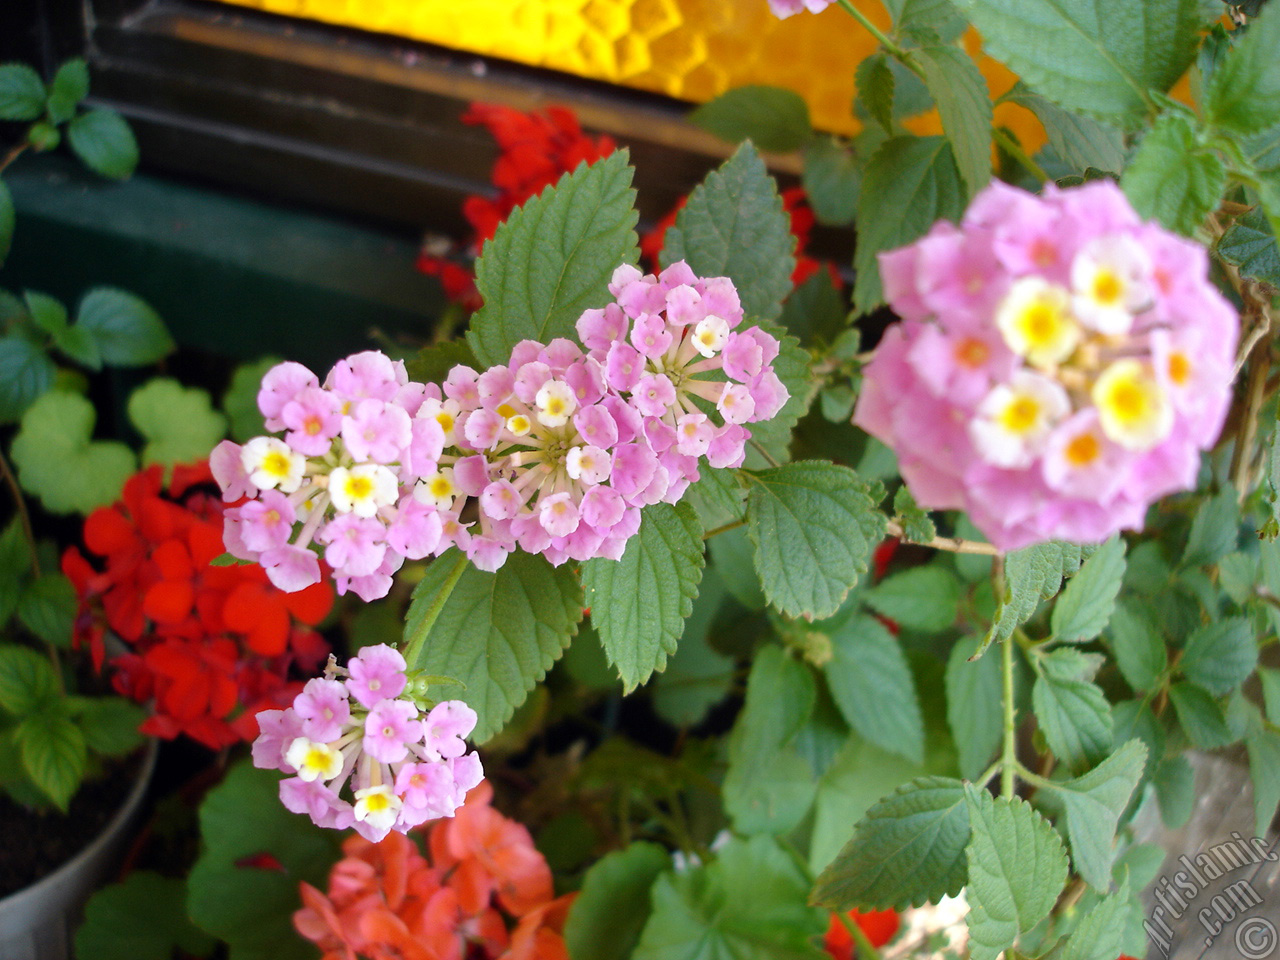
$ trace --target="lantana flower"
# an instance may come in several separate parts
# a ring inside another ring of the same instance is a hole
[[[1210,282],[1204,248],[1139,219],[1115,183],[1102,181],[1067,190],[1051,186],[1039,197],[996,181],[977,196],[959,226],[941,221],[916,243],[879,256],[886,298],[904,321],[888,330],[868,366],[853,421],[896,451],[904,479],[924,508],[965,510],[993,544],[1006,551],[1053,538],[1096,542],[1121,529],[1141,529],[1147,506],[1160,497],[1194,486],[1201,452],[1214,444],[1226,413],[1238,333],[1236,313]]]

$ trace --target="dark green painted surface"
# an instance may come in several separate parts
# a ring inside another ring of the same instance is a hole
[[[54,295],[72,307],[86,289],[96,285],[116,285],[145,298],[161,313],[181,345],[238,358],[276,354],[307,363],[321,373],[339,356],[376,345],[369,334],[375,328],[390,336],[405,334],[424,341],[443,303],[437,283],[414,270],[415,246],[405,239],[306,213],[255,202],[143,174],[121,184],[104,181],[57,157],[22,157],[5,174],[18,214],[12,254],[0,273],[0,287],[15,292],[30,288]]]

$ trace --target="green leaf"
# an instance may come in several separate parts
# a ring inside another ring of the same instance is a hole
[[[814,945],[826,928],[827,918],[823,912],[805,905],[808,884],[791,858],[769,837],[757,836],[748,840],[732,839],[721,849],[712,863],[660,876],[652,889],[653,910],[633,956],[635,960],[823,960],[825,954]]]
[[[575,337],[575,323],[585,309],[602,307],[611,300],[607,287],[612,273],[619,265],[637,263],[639,256],[635,227],[637,220],[628,151],[620,150],[587,167],[586,162],[516,210],[500,225],[476,264],[476,283],[485,305],[472,317],[467,339],[477,359],[486,366],[506,363],[515,344],[527,338],[546,343],[557,337]]]
[[[87,66],[83,59],[77,58],[64,62],[57,71],[51,84],[47,101],[47,109],[50,120],[56,124],[65,123],[73,117],[77,106],[88,94],[90,81]]]
[[[1042,657],[1044,669],[1036,679],[1032,693],[1034,712],[1051,750],[1072,771],[1085,768],[1105,757],[1112,746],[1113,734],[1110,710],[1103,691],[1090,681],[1070,674],[1068,670],[1077,660],[1069,655],[1078,653],[1065,647]]]
[[[965,850],[970,840],[969,810],[965,800],[965,787],[960,781],[942,777],[922,777],[909,782],[871,807],[855,828],[854,835],[833,862],[819,875],[811,900],[832,910],[867,909],[903,909],[957,894],[967,881],[968,873]]]
[[[1125,542],[1116,535],[1096,550],[1071,579],[1054,606],[1050,626],[1057,639],[1068,642],[1083,642],[1097,637],[1106,626],[1112,614],[1125,570]]]
[[[640,530],[627,544],[622,559],[615,561],[600,557],[582,564],[582,580],[586,598],[610,664],[616,668],[627,692],[646,682],[653,673],[664,671],[668,657],[675,653],[687,617],[692,610],[705,562],[701,526],[691,506],[685,502],[673,506],[658,503],[644,510]]]
[[[979,645],[980,637],[960,639],[954,646],[948,660],[945,676],[947,718],[958,755],[961,775],[967,779],[976,779],[985,769],[998,748],[1002,738],[1002,683],[1000,663],[997,657],[986,657],[970,662],[970,658]]]
[[[0,533],[0,629],[5,626],[17,608],[20,599],[26,588],[26,579],[30,569],[32,554],[30,544],[26,537],[20,518],[15,515]]]
[[[1193,520],[1182,562],[1183,567],[1213,564],[1235,548],[1239,521],[1239,509],[1236,494],[1233,488],[1227,488],[1214,497],[1202,501]]]
[[[710,530],[741,519],[745,511],[745,491],[739,482],[736,470],[711,468],[704,465],[700,467],[700,479],[689,486],[683,498],[694,508],[704,528]]]
[[[926,46],[915,52],[915,58],[923,70],[925,82],[937,105],[943,128],[951,145],[957,168],[971,197],[991,179],[991,129],[993,110],[986,81],[971,57],[957,46]]]
[[[1255,207],[1237,219],[1228,231],[1217,243],[1216,250],[1223,260],[1237,267],[1241,276],[1261,280],[1280,288],[1280,256],[1271,227],[1261,207]]]
[[[52,336],[67,328],[67,310],[57,299],[42,293],[28,290],[24,292],[24,300],[31,318],[38,328]]]
[[[844,328],[848,312],[843,293],[837,286],[828,270],[819,270],[806,279],[787,297],[779,323],[780,327],[797,338],[806,348],[836,340]],[[841,418],[847,421],[851,415],[854,397],[849,390],[848,415]],[[804,393],[811,389],[806,381]],[[809,358],[805,357],[806,373]]]
[[[811,354],[800,345],[796,337],[792,336],[776,323],[763,321],[758,324],[759,329],[779,340],[779,352],[772,364],[775,374],[788,390],[789,398],[779,412],[771,419],[751,424],[751,440],[766,448],[777,461],[784,462],[790,458],[791,433],[811,403],[818,385],[811,375]],[[747,465],[753,467],[763,466],[765,461],[754,462],[758,454],[749,447]]]
[[[1275,57],[1275,50],[1280,47],[1280,14],[1271,11],[1250,22],[1249,27],[1223,60],[1217,64],[1205,92],[1204,105],[1206,120],[1212,124],[1245,135],[1262,133],[1280,124],[1280,66]]]
[[[84,699],[78,715],[78,722],[90,750],[109,756],[123,756],[131,752],[142,743],[142,737],[137,728],[146,720],[147,713],[141,706],[116,696],[105,696]]]
[[[1202,21],[1200,0],[1112,0],[1106,4],[1090,0],[954,0],[982,35],[984,48],[1020,76],[1030,88],[1067,108],[1094,114],[1126,127],[1133,125],[1150,110],[1149,90],[1167,92],[1194,60]]]
[[[1063,803],[1073,863],[1077,873],[1094,888],[1104,893],[1110,888],[1114,853],[1113,848],[1117,824],[1143,774],[1148,751],[1141,740],[1132,739],[1091,771],[1076,779],[1052,783],[1052,788]]]
[[[288,812],[278,800],[278,774],[253,768],[247,759],[231,767],[224,781],[208,793],[200,809],[201,854],[188,876],[187,914],[203,930],[229,943],[231,956],[243,960],[312,960],[317,948],[297,935],[291,917],[299,907],[299,881],[325,889],[329,869],[340,855],[337,846],[340,836],[334,831],[316,829],[307,817]],[[277,858],[283,870],[237,866],[240,861],[265,853]]]
[[[91,403],[81,395],[52,390],[40,396],[23,415],[20,429],[12,444],[11,453],[23,488],[40,498],[45,508],[54,513],[85,513],[116,499],[125,481],[137,468],[133,451],[121,443],[89,441],[96,415]]]
[[[216,946],[214,940],[194,926],[186,916],[186,882],[182,879],[164,877],[151,871],[132,871],[123,881],[98,890],[87,904],[83,923],[76,932],[75,949],[78,957],[93,957],[97,960],[170,960],[176,949],[184,955],[208,956]]]
[[[1238,687],[1253,671],[1257,665],[1258,649],[1251,622],[1243,617],[1234,617],[1203,625],[1194,631],[1187,640],[1184,655],[1179,665],[1187,679],[1215,695],[1225,695]]]
[[[107,109],[95,109],[78,116],[69,123],[66,130],[71,148],[84,164],[95,172],[110,179],[122,180],[132,176],[139,159],[138,147],[132,131],[124,119],[115,111]]]
[[[856,72],[856,88],[858,98],[865,107],[868,113],[883,129],[886,133],[892,135],[894,128],[894,95],[895,79],[887,57],[883,52],[877,52],[866,58],[859,65]]]
[[[750,138],[762,151],[789,152],[803,147],[813,134],[806,102],[799,94],[784,88],[760,85],[748,85],[729,90],[694,110],[688,117],[690,122],[733,144]]]
[[[1177,830],[1185,826],[1195,810],[1195,772],[1184,756],[1173,756],[1164,760],[1157,766],[1152,778],[1163,824],[1170,830]]]
[[[783,300],[791,290],[796,241],[776,186],[751,142],[742,144],[733,156],[695,188],[667,236],[661,260],[665,266],[684,259],[699,277],[728,276],[734,281],[746,315],[768,321],[779,317]]]
[[[0,339],[0,422],[16,422],[36,399],[42,395],[53,385],[57,372],[55,364],[39,346],[22,337],[12,336]]]
[[[784,834],[795,828],[807,813],[815,797],[816,785],[810,765],[792,743],[813,712],[816,694],[814,678],[808,667],[787,655],[781,647],[771,644],[757,654],[748,679],[745,704],[729,739],[729,762],[723,785],[724,807],[738,833],[748,835],[759,833]]]
[[[1246,738],[1246,744],[1253,787],[1255,819],[1255,836],[1268,836],[1269,830],[1280,802],[1280,733],[1270,729],[1263,729]]]
[[[1097,905],[1082,913],[1080,921],[1065,941],[1047,955],[1046,960],[1114,960],[1121,955],[1124,931],[1130,920],[1132,900],[1127,876],[1121,882],[1115,892],[1103,898]]]
[[[832,137],[817,137],[805,147],[802,183],[818,222],[830,226],[844,226],[852,223],[856,212],[861,178],[861,167],[853,151],[844,143]]]
[[[1157,626],[1153,611],[1145,604],[1131,598],[1118,604],[1109,624],[1109,642],[1121,674],[1134,690],[1147,691],[1156,686],[1168,665],[1167,648]]]
[[[100,370],[102,366],[102,359],[96,343],[90,333],[79,327],[64,326],[53,335],[53,343],[69,359],[92,371]]]
[[[87,752],[84,736],[74,722],[61,711],[45,709],[25,717],[16,728],[15,737],[19,745],[24,769],[35,785],[52,800],[59,809],[65,811],[71,798],[82,782],[87,762]]]
[[[1203,750],[1210,750],[1230,744],[1236,739],[1226,724],[1221,708],[1215,700],[1201,688],[1188,682],[1180,682],[1169,687],[1169,696],[1182,727],[1193,746]]]
[[[914,567],[887,577],[875,586],[863,592],[862,597],[866,604],[905,628],[931,633],[942,632],[955,624],[961,595],[961,586],[957,577],[949,570],[937,564]]]
[[[1010,637],[1015,629],[1034,614],[1041,601],[1053,597],[1058,591],[1064,578],[1079,569],[1085,554],[1079,545],[1056,541],[1052,541],[1012,552],[1006,557],[1004,574],[1005,591],[991,628],[978,655],[994,640],[1003,641]]]
[[[571,906],[564,928],[565,943],[573,960],[628,960],[651,913],[650,891],[659,874],[671,866],[671,858],[667,851],[656,844],[640,841],[604,856],[587,871],[579,894]]]
[[[1003,99],[1024,106],[1033,112],[1044,127],[1049,144],[1061,159],[1082,176],[1090,168],[1110,173],[1118,173],[1124,169],[1125,159],[1124,137],[1120,131],[1083,114],[1063,108],[1018,83]]]
[[[863,174],[858,204],[858,242],[855,254],[856,279],[854,293],[854,308],[860,312],[868,312],[884,300],[876,255],[919,239],[939,219],[957,220],[963,211],[965,202],[963,186],[950,144],[945,138],[900,136],[886,140],[871,157]]]
[[[415,590],[405,625],[405,644],[413,644],[425,630],[419,658],[409,668],[458,679],[467,686],[460,697],[479,714],[474,740],[480,744],[498,732],[571,641],[583,612],[583,591],[568,566],[552,567],[543,557],[516,551],[495,574],[476,570],[460,553],[452,550],[431,563]],[[462,571],[454,583],[453,579],[461,563]]]
[[[257,395],[263,378],[267,371],[280,362],[279,358],[267,357],[256,361],[239,365],[233,372],[229,386],[221,399],[221,406],[229,421],[229,433],[232,440],[242,444],[255,437],[266,433],[264,418],[257,404]]]
[[[927,511],[919,507],[906,486],[901,486],[894,494],[894,508],[895,518],[903,527],[902,538],[907,542],[928,544],[936,535],[936,528]]]
[[[154,378],[133,392],[129,398],[127,410],[131,422],[148,441],[142,453],[143,465],[158,463],[166,465],[195,462],[208,456],[210,450],[225,436],[228,420],[214,409],[209,394],[199,388],[185,388],[175,380],[167,378]]]
[[[73,627],[79,604],[75,589],[68,578],[58,571],[44,574],[24,590],[17,607],[17,613],[20,620],[33,634],[54,647],[69,648],[71,644]]]
[[[97,287],[85,294],[77,309],[76,327],[89,333],[93,339],[104,363],[115,366],[143,366],[157,362],[175,349],[176,345],[158,314],[143,300],[127,292],[109,287]]]
[[[1273,723],[1280,721],[1280,670],[1265,667],[1258,670],[1259,678],[1262,688],[1267,718]],[[9,538],[10,534],[6,529],[5,537]]]
[[[4,182],[0,179],[0,264],[2,266],[10,251],[16,218],[11,192]]]
[[[45,86],[39,75],[29,66],[19,63],[0,64],[0,120],[29,121],[37,119],[44,113],[46,96]]]
[[[834,613],[867,567],[873,549],[884,535],[885,519],[867,493],[867,487],[853,470],[827,462],[801,461],[751,475],[747,515],[756,568],[768,601],[787,616],[827,617]]]
[[[1121,186],[1137,212],[1145,219],[1155,218],[1170,229],[1190,236],[1202,225],[1206,216],[1219,205],[1226,186],[1226,166],[1217,154],[1199,142],[1190,121],[1180,114],[1171,113],[1162,116],[1144,137],[1136,154],[1121,177]]]
[[[1048,822],[1021,798],[994,798],[984,790],[968,784],[964,788],[972,836],[966,849],[969,881],[966,889],[970,910],[967,920],[970,934],[970,956],[976,960],[995,960],[1000,952],[1012,946],[1018,937],[1030,931],[1048,916],[1067,880],[1067,861],[1061,840]]]
[[[964,29],[965,23],[951,0],[884,0],[885,5],[892,15],[897,30],[902,31],[907,28],[918,27],[936,31],[946,42],[955,39]]]
[[[406,360],[406,369],[409,377],[412,381],[424,383],[442,383],[454,366],[461,365],[477,368],[481,367],[466,340],[451,340],[424,347],[412,357]]]
[[[58,681],[48,658],[29,648],[10,644],[0,645],[0,707],[19,717],[33,713],[58,696]]]

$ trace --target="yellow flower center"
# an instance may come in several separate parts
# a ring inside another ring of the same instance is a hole
[[[1171,381],[1179,387],[1186,386],[1190,380],[1192,372],[1192,365],[1190,359],[1184,354],[1179,352],[1171,354],[1168,361],[1168,374]]]
[[[1124,295],[1124,286],[1121,280],[1113,271],[1104,268],[1098,270],[1093,279],[1092,290],[1092,297],[1096,303],[1106,306],[1119,305]]]
[[[262,464],[263,471],[274,477],[283,478],[288,476],[291,464],[290,459],[287,454],[277,451],[270,451],[264,458]]]
[[[1000,424],[1009,432],[1015,434],[1022,434],[1031,430],[1037,423],[1040,417],[1041,409],[1039,402],[1033,397],[1024,394],[1017,396],[1004,408],[999,417]]]
[[[354,501],[368,498],[373,492],[374,486],[372,478],[364,476],[349,475],[344,486],[344,491],[349,498]]]
[[[1101,445],[1094,434],[1085,432],[1076,436],[1067,444],[1064,450],[1064,456],[1067,462],[1074,467],[1084,467],[1094,462],[1101,455]]]

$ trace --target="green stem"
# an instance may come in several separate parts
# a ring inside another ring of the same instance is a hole
[[[9,150],[0,161],[0,172],[2,172],[23,152],[30,146],[29,141],[25,140]]]
[[[1016,713],[1014,701],[1014,666],[1013,651],[1015,644],[1010,636],[1002,641],[1002,675],[1003,725],[1003,749],[1001,763],[1001,797],[1010,798],[1014,795],[1016,761]]]
[[[838,0],[840,6],[856,19],[880,44],[886,52],[897,59],[923,79],[923,69],[910,57],[909,52],[896,43],[870,21],[866,15],[853,4],[852,0]]]
[[[704,541],[720,534],[745,525],[747,521],[745,517],[724,524],[705,532],[702,538]]]
[[[414,637],[402,651],[404,657],[410,669],[414,669],[420,651],[449,598],[470,562],[464,554],[459,556],[457,563],[448,575],[441,591],[428,609],[420,627]]]
[[[764,446],[754,439],[748,441],[754,449],[768,462],[770,466],[776,468],[781,466],[781,463],[774,457],[769,452]]]
[[[998,127],[993,127],[992,132],[997,144],[1017,162],[1042,184],[1050,179],[1047,173],[1035,160],[1028,156],[1015,139],[1002,129]]]
[[[849,917],[847,911],[835,910],[833,913],[849,933],[857,948],[857,957],[861,960],[881,960],[881,954],[857,924]],[[790,855],[811,888],[816,885],[816,879],[806,860],[788,837],[779,837],[779,842]]]

